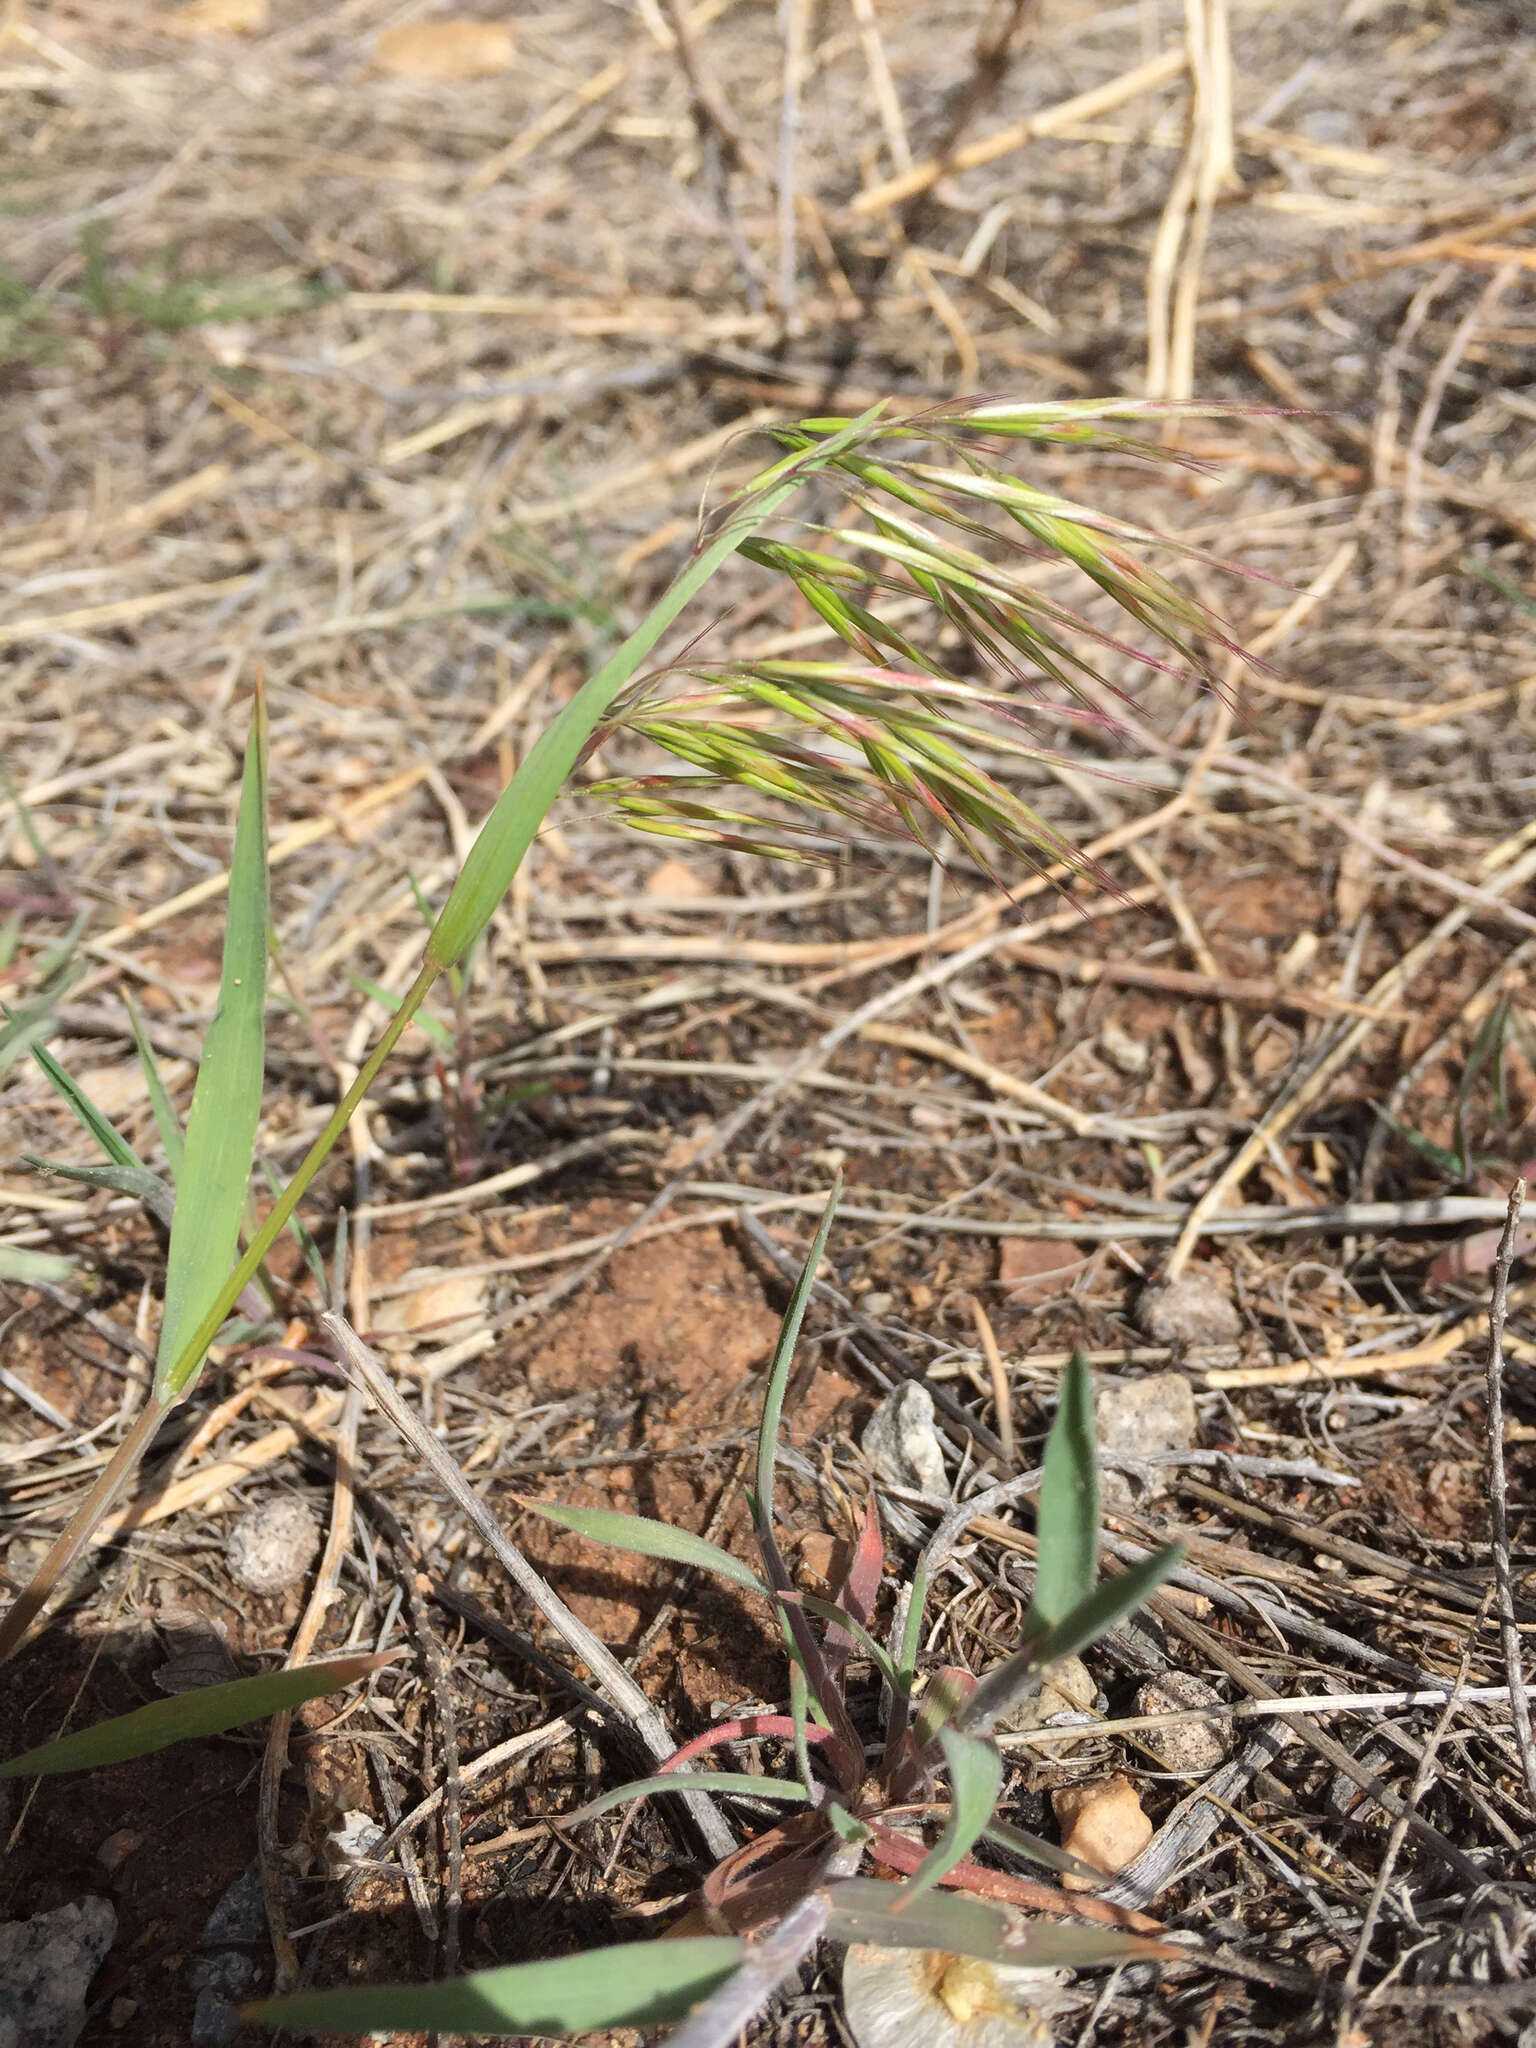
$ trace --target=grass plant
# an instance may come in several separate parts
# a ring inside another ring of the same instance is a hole
[[[1053,443],[1154,456],[1125,430],[1161,410],[1136,402],[942,407],[910,421],[873,413],[776,429],[782,453],[738,494],[640,625],[592,674],[532,747],[483,826],[426,938],[420,969],[307,1155],[258,1220],[250,1196],[263,1089],[269,936],[265,709],[256,690],[236,827],[218,1008],[207,1033],[184,1137],[157,1080],[150,1092],[174,1180],[174,1200],[45,1050],[46,1013],[13,1026],[106,1156],[105,1174],[169,1218],[168,1264],[153,1393],[85,1502],[0,1627],[0,1656],[15,1652],[133,1472],[166,1415],[193,1391],[214,1343],[241,1337],[263,1313],[262,1264],[437,981],[457,982],[572,770],[599,745],[626,731],[671,756],[673,772],[603,780],[598,793],[642,829],[790,855],[834,851],[851,836],[898,832],[937,852],[951,842],[998,871],[1004,854],[1071,874],[1081,857],[1015,790],[1006,769],[1045,752],[1035,713],[1108,727],[1128,661],[1204,680],[1206,647],[1231,647],[1221,623],[1151,564],[1157,536],[1019,480],[1003,460],[1010,444]],[[264,2011],[273,2020],[363,2031],[382,2024],[547,2032],[657,2019],[689,2009],[687,2048],[726,2043],[822,1933],[1033,1963],[1149,1952],[1125,1926],[1022,1926],[1015,1905],[1039,1893],[975,1861],[983,1840],[1060,1867],[1060,1852],[1021,1836],[998,1816],[1002,1768],[989,1731],[1050,1663],[1091,1641],[1165,1577],[1173,1552],[1099,1584],[1097,1500],[1087,1372],[1068,1372],[1041,1479],[1039,1578],[1020,1644],[982,1680],[945,1673],[919,1693],[916,1654],[927,1586],[919,1568],[889,1643],[873,1635],[884,1553],[873,1504],[847,1578],[830,1602],[794,1588],[774,1532],[773,1489],[784,1390],[813,1275],[833,1219],[830,1204],[785,1321],[767,1391],[751,1505],[760,1572],[666,1524],[542,1503],[541,1512],[590,1538],[719,1573],[772,1608],[790,1656],[790,1712],[758,1727],[730,1726],[678,1751],[659,1774],[597,1801],[576,1819],[593,1821],[615,1800],[660,1796],[682,1765],[747,1733],[781,1737],[795,1768],[771,1779],[691,1771],[685,1789],[768,1798],[796,1811],[711,1875],[698,1938],[560,1963],[538,1963],[413,1993],[317,1994]],[[842,642],[833,660],[649,664],[666,634],[736,554],[792,585]],[[879,1674],[884,1732],[872,1771],[848,1709],[847,1671],[860,1658]],[[1120,615],[1115,629],[1044,592],[1040,572],[1073,567]],[[844,508],[783,538],[768,530],[803,497]],[[906,1882],[873,1886],[856,1874],[866,1855]]]

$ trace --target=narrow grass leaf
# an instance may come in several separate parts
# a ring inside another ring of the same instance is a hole
[[[810,1294],[825,1250],[841,1189],[841,1179],[838,1175],[830,1194],[813,1245],[800,1273],[781,1325],[769,1374],[757,1443],[755,1517],[760,1527],[771,1527],[774,1472],[784,1396]]]
[[[9,1245],[0,1245],[0,1279],[20,1284],[63,1284],[69,1281],[77,1270],[75,1262],[65,1257]]]
[[[1084,1356],[1075,1351],[1064,1374],[1060,1398],[1045,1447],[1037,1514],[1038,1561],[1031,1619],[1049,1625],[1059,1621],[1091,1593],[1098,1575],[1099,1503],[1092,1385]]]
[[[125,989],[123,995],[147,1087],[151,1109],[173,1184],[179,1183],[185,1151],[185,1140],[181,1125],[167,1092],[157,1058],[148,1038],[137,1006]]]
[[[81,1166],[26,1154],[23,1161],[35,1170],[94,1187],[105,1187],[137,1200],[168,1230],[172,1226],[175,1202],[174,1191],[159,1175],[137,1163],[129,1165]]]
[[[513,1965],[434,1985],[408,1985],[304,1992],[245,2007],[245,2018],[326,2034],[398,2033],[404,2030],[499,2037],[510,2035],[562,2036],[621,2026],[651,2026],[681,2017],[725,1980],[745,1959],[747,1943],[733,1937],[691,1937],[598,1949],[555,1960]]]
[[[79,1084],[41,1043],[34,1043],[31,1048],[34,1060],[50,1083],[110,1162],[117,1166],[142,1169],[143,1164],[131,1147]]]
[[[768,1589],[750,1567],[717,1546],[687,1530],[618,1511],[524,1500],[520,1504],[592,1541],[650,1557],[710,1571],[746,1589],[769,1598]]]
[[[893,1913],[904,1889],[881,1879],[853,1877],[826,1886],[832,1910],[827,1932],[831,1939],[850,1944],[865,1943],[904,1949],[926,1949],[993,1962],[1010,1960],[1011,1923],[1006,1913],[975,1899],[953,1893],[934,1892]]]
[[[967,1855],[991,1819],[1002,1784],[1002,1759],[992,1743],[962,1734],[949,1725],[937,1730],[950,1777],[951,1807],[940,1839],[901,1891],[891,1910],[900,1913],[935,1887]]]
[[[603,1793],[566,1818],[567,1826],[585,1823],[616,1807],[657,1794],[707,1792],[738,1795],[791,1804],[806,1804],[810,1795],[805,1785],[787,1779],[727,1771],[678,1771],[637,1780]]]
[[[270,933],[266,832],[266,718],[264,701],[258,691],[247,750],[231,865],[224,953],[217,1010],[207,1034],[189,1116],[179,1201],[171,1239],[154,1393],[162,1404],[182,1396],[201,1370],[204,1352],[187,1353],[188,1339],[218,1303],[220,1319],[229,1304],[223,1300],[239,1250],[239,1227],[249,1188],[264,1082],[266,974]]]
[[[987,1674],[956,1718],[966,1733],[983,1734],[1031,1690],[1041,1669],[1085,1648],[1143,1603],[1183,1563],[1184,1547],[1175,1542],[1120,1574],[1101,1580],[1089,1596],[1060,1621],[1029,1640],[1018,1652]]]
[[[1021,1925],[1017,1914],[957,1892],[930,1893],[907,1908],[902,1903],[906,1890],[879,1879],[855,1877],[830,1883],[824,1890],[832,1909],[827,1931],[830,1938],[847,1943],[865,1943],[902,1949],[926,1949],[1014,1966],[1083,1967],[1140,1957],[1166,1959],[1190,1955],[1190,1951],[1111,1928],[1032,1921]]]
[[[1053,1843],[994,1818],[983,1832],[984,1838],[1027,1860],[1058,1873],[1084,1880],[1096,1888],[1106,1882],[1104,1873],[1091,1867]]]
[[[326,1661],[198,1689],[159,1700],[127,1714],[71,1734],[0,1763],[0,1779],[48,1775],[111,1765],[160,1750],[182,1741],[203,1738],[263,1718],[350,1685],[390,1660],[388,1654],[371,1653]]]
[[[391,1015],[401,1007],[402,997],[387,990],[371,978],[350,973],[347,978],[355,988],[378,1003]],[[455,1042],[452,1032],[439,1020],[422,1011],[418,1011],[411,1021],[441,1050],[451,1053],[455,1050]]]

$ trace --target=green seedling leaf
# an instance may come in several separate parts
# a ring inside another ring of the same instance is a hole
[[[824,1888],[833,1910],[827,1928],[828,1937],[844,1943],[866,1943],[902,1949],[921,1948],[1001,1964],[1046,1967],[1082,1967],[1134,1958],[1170,1959],[1188,1957],[1192,1951],[1110,1928],[1020,1921],[1018,1914],[955,1892],[929,1893],[908,1908],[901,1905],[906,1890],[877,1879],[855,1877],[834,1882]]]
[[[143,1165],[131,1147],[89,1097],[85,1091],[64,1069],[43,1044],[34,1042],[31,1049],[35,1061],[51,1085],[67,1105],[109,1161],[119,1167],[143,1170]]]
[[[593,1541],[657,1559],[707,1570],[766,1598],[768,1589],[750,1567],[700,1536],[657,1521],[612,1510],[571,1506],[523,1499],[521,1505]]]
[[[1038,1559],[1035,1591],[1027,1628],[1033,1623],[1055,1624],[1090,1594],[1098,1577],[1099,1503],[1092,1386],[1085,1359],[1075,1351],[1064,1374],[1060,1399],[1045,1448],[1037,1515]]]
[[[41,1746],[0,1764],[0,1779],[48,1775],[111,1765],[160,1750],[182,1741],[203,1738],[263,1718],[350,1685],[387,1662],[392,1653],[373,1653],[336,1659],[206,1687],[173,1696]]]
[[[997,1724],[998,1720],[1032,1690],[1043,1667],[1084,1649],[1142,1604],[1184,1562],[1184,1546],[1175,1542],[1120,1574],[1101,1580],[1092,1593],[1062,1620],[1027,1642],[1021,1650],[985,1676],[968,1703],[957,1713],[956,1722],[966,1733],[983,1734]]]
[[[1084,1880],[1096,1888],[1107,1882],[1103,1873],[1091,1867],[1053,1843],[994,1818],[984,1831],[984,1838],[1054,1872]]]
[[[96,1166],[79,1166],[26,1154],[23,1161],[35,1170],[94,1187],[104,1187],[136,1199],[167,1229],[172,1228],[175,1206],[174,1192],[160,1176],[140,1164]]]
[[[1414,1129],[1401,1122],[1378,1104],[1371,1105],[1379,1120],[1398,1137],[1449,1178],[1459,1179],[1464,1177],[1465,1163],[1460,1154],[1436,1143]]]
[[[498,2037],[510,2035],[562,2036],[621,2026],[651,2026],[681,2017],[725,1980],[747,1957],[746,1941],[729,1937],[691,1937],[603,1948],[555,1960],[507,1966],[446,1983],[305,1992],[245,2007],[244,2017],[284,2027],[343,2034],[412,2031]]]
[[[922,1695],[914,1727],[914,1739],[919,1749],[924,1749],[935,1740],[941,1727],[953,1721],[962,1707],[973,1697],[978,1682],[971,1673],[956,1667],[943,1667],[932,1675]]]
[[[810,1796],[805,1786],[787,1779],[727,1771],[681,1771],[656,1775],[629,1783],[598,1796],[567,1818],[566,1825],[583,1824],[618,1806],[662,1793],[708,1792],[745,1796],[791,1804],[806,1804]]]
[[[391,1015],[398,1011],[404,998],[392,993],[370,978],[350,973],[347,978],[359,991],[376,1001]],[[433,1043],[446,1052],[454,1053],[455,1041],[452,1032],[439,1020],[422,1011],[418,1011],[411,1020]]]
[[[794,1602],[832,1625],[828,1632],[829,1639],[834,1629],[843,1635],[850,1647],[856,1643],[870,1660],[886,1683],[894,1688],[898,1679],[897,1667],[887,1651],[847,1609],[833,1602],[803,1592],[783,1597],[786,1603]]]
[[[289,1221],[289,1230],[299,1248],[324,1300],[330,1298],[328,1279],[320,1249],[308,1227],[296,1213]],[[281,1185],[273,1168],[266,1159],[259,1162],[263,1177],[274,1197],[281,1192]],[[343,1209],[339,1214],[337,1237],[344,1256],[346,1213]],[[337,1301],[344,1300],[344,1295],[336,1295]]]
[[[1002,1758],[990,1742],[959,1733],[949,1725],[938,1729],[938,1739],[948,1766],[951,1790],[951,1806],[941,1838],[901,1891],[891,1910],[899,1914],[942,1882],[943,1878],[965,1858],[990,1821],[1002,1784]]]
[[[5,1021],[0,1030],[0,1074],[50,1030],[53,1010],[65,991],[56,987],[45,994],[35,1003],[22,1010],[0,1009]]]
[[[1017,1959],[1011,1953],[1012,1925],[1006,1912],[957,1893],[933,1892],[894,1912],[906,1889],[878,1879],[856,1877],[829,1884],[825,1890],[833,1908],[827,1931],[830,1939],[850,1944],[872,1944],[903,1949],[927,1949],[994,1962]]]
[[[823,1809],[827,1823],[840,1840],[851,1846],[863,1845],[872,1839],[872,1831],[867,1824],[857,1818],[836,1800],[829,1800]]]
[[[67,1258],[18,1246],[0,1245],[0,1279],[24,1285],[36,1283],[63,1284],[70,1280],[76,1269],[75,1262]]]
[[[225,942],[217,1011],[208,1031],[190,1109],[178,1203],[169,1248],[165,1306],[157,1358],[155,1396],[162,1405],[184,1396],[201,1370],[206,1348],[189,1347],[189,1339],[218,1304],[221,1321],[231,1272],[238,1256],[240,1224],[249,1189],[264,1082],[266,993],[269,927],[266,821],[267,745],[265,703],[258,691],[254,707],[230,869]]]
[[[173,1184],[179,1183],[185,1152],[185,1140],[180,1123],[166,1089],[157,1058],[146,1034],[138,1008],[126,990],[123,995],[147,1087],[151,1109]]]
[[[825,1249],[841,1188],[840,1175],[834,1184],[810,1252],[802,1268],[781,1325],[769,1374],[757,1443],[754,1518],[760,1532],[772,1525],[774,1471],[783,1401],[799,1335],[817,1271]]]

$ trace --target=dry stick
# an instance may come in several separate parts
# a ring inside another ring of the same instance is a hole
[[[1492,1281],[1487,1377],[1489,1487],[1497,1605],[1505,1664],[1510,1688],[1511,1714],[1530,1806],[1536,1809],[1536,1751],[1533,1747],[1531,1717],[1524,1689],[1522,1647],[1514,1607],[1508,1535],[1507,1482],[1504,1448],[1505,1421],[1503,1399],[1504,1334],[1508,1308],[1509,1275],[1515,1252],[1518,1226],[1525,1195],[1525,1180],[1516,1180],[1509,1197],[1508,1214],[1498,1250]]]
[[[1011,1389],[992,1324],[980,1299],[973,1294],[968,1299],[978,1337],[991,1379],[997,1422],[997,1432],[1002,1445],[1004,1463],[1010,1469],[1016,1468],[1017,1462],[1013,1427]]]
[[[431,1470],[492,1555],[578,1658],[587,1664],[600,1688],[635,1728],[646,1749],[657,1762],[667,1761],[675,1748],[661,1716],[613,1655],[547,1584],[512,1543],[433,1432],[408,1409],[377,1359],[342,1317],[332,1312],[320,1319],[336,1343],[345,1366],[355,1373],[389,1422]],[[684,1802],[710,1852],[720,1858],[733,1853],[737,1843],[717,1811],[703,1795],[689,1795]]]
[[[1427,1740],[1407,1801],[1407,1811],[1394,1822],[1342,1986],[1341,2008],[1336,2031],[1336,2048],[1346,2048],[1354,2037],[1353,2005],[1374,1931],[1408,1830],[1408,1812],[1416,1811],[1432,1779],[1440,1747],[1455,1712],[1465,1697],[1465,1683],[1477,1632],[1474,1627],[1465,1642],[1455,1687]]]
[[[751,1122],[820,1065],[834,1049],[887,1012],[940,985],[992,954],[1006,936],[993,933],[973,943],[970,947],[869,1000],[805,1048],[777,1077],[723,1120],[700,1151],[605,1248],[574,1273],[554,1283],[525,1306],[525,1316],[542,1312],[586,1285],[614,1253],[660,1216],[689,1184],[703,1163],[722,1154]]]
[[[1507,1704],[1511,1696],[1507,1685],[1445,1688],[1350,1694],[1319,1694],[1257,1699],[1149,1714],[1042,1727],[996,1738],[1003,1749],[1033,1748],[1040,1742],[1081,1742],[1085,1736],[1105,1736],[1158,1730],[1172,1726],[1277,1719],[1302,1714],[1385,1712],[1393,1709],[1452,1708]],[[1527,1698],[1536,1687],[1526,1687]]]
[[[742,135],[723,93],[702,61],[692,21],[681,0],[661,0],[666,21],[674,37],[677,57],[693,97],[698,119],[714,134],[727,165],[757,177],[766,177],[766,169],[754,147]]]
[[[783,51],[782,86],[777,167],[778,311],[786,334],[795,335],[801,328],[796,306],[796,272],[798,256],[795,189],[797,140],[800,121],[800,89],[805,57],[807,0],[779,0],[778,12]]]
[[[1186,49],[1182,46],[1162,53],[1113,80],[1057,104],[974,143],[957,148],[945,156],[929,160],[880,185],[866,189],[851,204],[850,211],[860,219],[883,213],[928,190],[943,177],[996,160],[1021,148],[1031,140],[1048,137],[1110,111],[1145,92],[1159,88],[1183,72],[1188,62]]]
[[[1360,1019],[1339,1027],[1286,1088],[1191,1212],[1167,1264],[1168,1278],[1176,1278],[1187,1264],[1209,1220],[1244,1177],[1354,1057],[1373,1028],[1369,1019]],[[1367,1003],[1378,1008],[1394,1003],[1408,983],[1472,914],[1471,906],[1459,905],[1439,920],[1430,933],[1397,962],[1368,992]],[[1501,890],[1513,889],[1536,871],[1536,848],[1507,868],[1497,884]]]
[[[1423,484],[1425,453],[1451,379],[1480,324],[1490,314],[1517,275],[1519,266],[1506,263],[1489,279],[1477,299],[1454,330],[1429,379],[1410,437],[1404,462],[1400,525],[1400,538],[1411,550],[1415,569],[1419,552],[1413,545]],[[1411,580],[1410,568],[1404,565],[1404,582]]]
[[[1443,1057],[1459,1031],[1479,1026],[1511,979],[1522,970],[1536,948],[1536,939],[1522,942],[1481,982],[1453,1017],[1395,1082],[1384,1106],[1387,1117],[1400,1121],[1412,1094],[1429,1069]],[[1380,1118],[1367,1141],[1358,1178],[1359,1199],[1371,1201],[1382,1158],[1391,1130],[1390,1122]]]
[[[1408,1815],[1408,1826],[1469,1885],[1479,1890],[1487,1883],[1487,1874],[1442,1833],[1402,1801],[1398,1794],[1363,1766],[1337,1740],[1299,1718],[1295,1724],[1298,1735],[1316,1752],[1396,1818]],[[1281,1697],[1261,1679],[1224,1639],[1184,1614],[1158,1595],[1149,1603],[1162,1622],[1235,1680],[1251,1698],[1272,1701]]]
[[[1433,889],[1524,932],[1536,933],[1536,916],[1505,901],[1491,889],[1463,881],[1414,858],[1382,840],[1340,806],[1276,771],[1259,768],[1239,755],[1218,755],[1216,765],[1240,780],[1324,817],[1334,826],[1385,863]],[[1494,852],[1502,859],[1523,842],[1517,833]]]
[[[872,0],[852,0],[852,7],[871,87],[892,161],[900,174],[912,169],[913,159],[903,112],[880,34],[877,14]]]
[[[286,1768],[293,1709],[284,1709],[273,1717],[262,1764],[258,1821],[260,1875],[275,1963],[274,1989],[279,1995],[293,1989],[299,1978],[299,1960],[290,1938],[282,1883],[279,1835],[279,1802],[283,1772]],[[334,1488],[327,1540],[306,1608],[289,1649],[286,1667],[293,1668],[307,1660],[328,1613],[352,1533],[357,1435],[362,1403],[360,1390],[349,1388],[337,1432]]]

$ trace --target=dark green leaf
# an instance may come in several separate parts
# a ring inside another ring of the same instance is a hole
[[[1037,1515],[1038,1562],[1031,1620],[1052,1624],[1060,1619],[1090,1594],[1097,1576],[1099,1528],[1098,1488],[1092,1388],[1088,1368],[1081,1354],[1074,1352],[1064,1375],[1060,1398],[1045,1449]]]
[[[390,1660],[387,1655],[369,1654],[341,1658],[206,1687],[173,1696],[41,1746],[0,1764],[0,1779],[53,1774],[110,1765],[163,1749],[181,1741],[206,1737],[263,1718],[350,1685]]]
[[[322,2033],[397,2033],[404,2030],[476,2035],[567,2035],[620,2026],[649,2026],[678,2018],[720,1985],[744,1959],[748,1945],[737,1937],[693,1937],[603,1948],[555,1960],[511,1965],[442,1984],[314,1991],[246,2007],[247,2018]]]
[[[84,1090],[63,1068],[43,1044],[35,1042],[31,1048],[34,1059],[50,1083],[112,1164],[121,1167],[142,1170],[142,1163],[127,1142],[91,1100]]]

